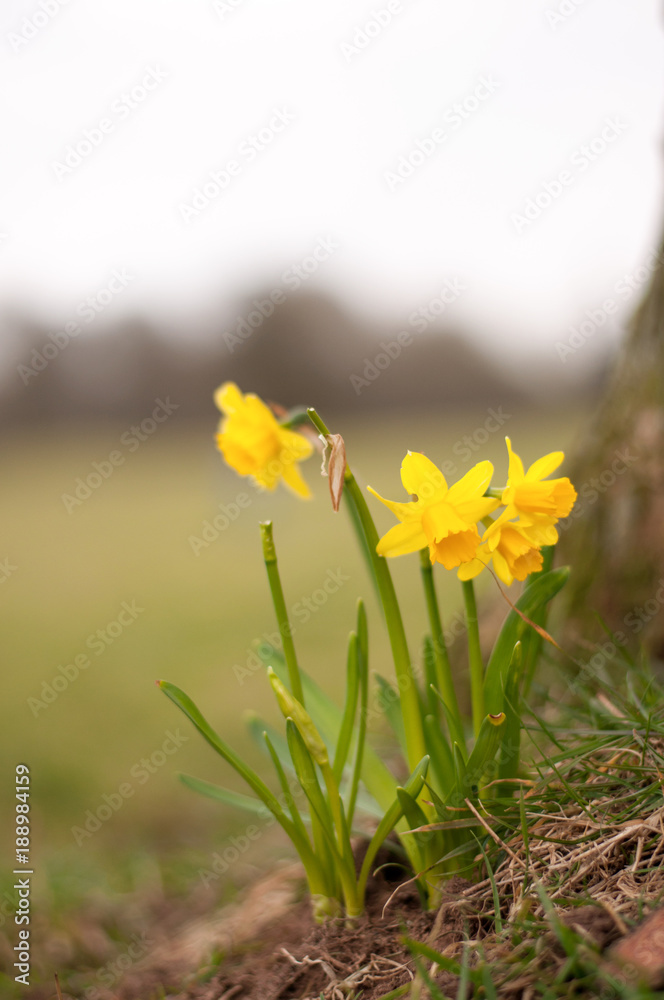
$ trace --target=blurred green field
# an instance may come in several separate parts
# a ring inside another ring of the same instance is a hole
[[[122,850],[140,846],[154,851],[211,843],[232,819],[181,786],[174,776],[179,769],[238,788],[240,784],[153,684],[158,677],[182,685],[230,743],[256,761],[261,754],[247,742],[242,715],[249,708],[276,720],[271,691],[261,670],[246,670],[251,642],[274,631],[274,619],[261,556],[258,521],[272,518],[287,602],[294,609],[295,641],[301,662],[335,697],[342,698],[346,636],[353,623],[356,598],[363,594],[370,608],[371,667],[391,677],[389,653],[369,580],[344,513],[333,514],[316,458],[304,470],[317,496],[305,504],[283,491],[261,495],[225,468],[212,443],[213,426],[190,425],[176,413],[132,453],[119,443],[126,426],[59,427],[21,432],[4,439],[4,483],[0,511],[7,532],[1,556],[15,568],[0,588],[0,613],[6,656],[5,720],[0,736],[5,778],[0,793],[3,816],[13,796],[13,763],[24,762],[31,768],[35,859],[78,849],[72,831],[126,783],[133,790],[97,833],[80,843],[81,865],[90,851],[107,855],[109,867]],[[497,481],[506,475],[505,432],[528,463],[549,449],[569,447],[586,414],[512,414],[501,430],[487,435],[484,412],[443,419],[355,421],[332,427],[344,434],[350,461],[359,479],[391,498],[403,498],[398,466],[407,448],[424,451],[436,462],[453,461],[459,477],[480,457],[495,460]],[[414,656],[425,626],[416,558],[392,562]],[[84,502],[68,511],[62,497],[119,447],[126,459]],[[190,536],[202,537],[203,526],[241,494],[251,499],[233,522],[195,555]],[[339,571],[346,579],[321,608],[305,613],[302,603]],[[438,583],[447,617],[460,605],[455,576],[439,572]],[[74,679],[56,681],[55,699],[46,705],[47,686],[82,654],[91,663]],[[124,601],[143,609],[106,640],[95,635],[117,619]],[[169,756],[160,750],[169,734],[189,737]],[[388,510],[372,503],[381,532],[393,524]],[[9,856],[13,830],[5,826],[2,850]]]

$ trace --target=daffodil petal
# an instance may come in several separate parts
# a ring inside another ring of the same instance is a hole
[[[525,533],[534,545],[540,546],[545,545],[555,545],[558,540],[558,533],[552,522],[549,522],[545,519],[539,519],[529,526],[525,521]]]
[[[505,438],[509,457],[508,478],[510,485],[521,482],[525,477],[525,473],[523,463],[521,459],[512,449],[510,437]]]
[[[505,509],[487,529],[483,536],[483,540],[486,540],[499,531],[506,522],[518,517],[519,513],[514,506],[508,504]],[[503,492],[503,497],[506,495]],[[502,502],[505,502],[503,498]]]
[[[457,534],[468,530],[472,526],[460,516],[455,508],[443,501],[439,503],[426,508],[422,515],[422,526],[430,542],[438,542],[451,534]]]
[[[254,479],[258,486],[273,492],[279,481],[281,474],[281,470],[276,471],[271,467],[261,467],[252,473]]]
[[[242,406],[244,399],[243,394],[235,383],[229,382],[225,382],[214,392],[214,400],[216,405],[221,412],[228,414],[236,411]]]
[[[560,466],[564,459],[564,452],[560,451],[556,451],[546,455],[534,462],[529,468],[525,475],[526,481],[539,481],[548,476]]]
[[[298,467],[294,463],[289,465],[284,465],[282,471],[282,477],[285,484],[300,497],[307,499],[311,498],[311,492],[307,484],[301,474]]]
[[[388,500],[379,495],[373,488],[369,486],[368,491],[387,507],[403,522],[409,522],[414,520],[421,521],[421,511],[414,502],[397,502]]]
[[[499,578],[506,586],[510,586],[513,582],[514,578],[511,573],[507,562],[498,550],[493,552],[493,564],[496,574]]]
[[[300,461],[309,457],[313,451],[313,445],[310,440],[301,434],[286,428],[279,428],[278,435],[282,449],[284,449],[293,461]]]
[[[458,580],[465,581],[476,578],[486,567],[486,563],[481,558],[476,558],[469,562],[462,564],[458,569],[457,574]]]
[[[456,483],[449,490],[446,499],[450,504],[458,505],[481,497],[490,484],[493,474],[493,464],[489,461],[483,461],[478,463],[471,469]]]
[[[469,523],[474,523],[481,520],[486,517],[494,511],[501,505],[501,501],[495,498],[490,498],[482,497],[478,499],[460,503],[457,506],[457,510],[460,516]]]
[[[434,502],[444,497],[447,492],[447,483],[443,474],[431,460],[421,453],[409,451],[402,462],[401,471],[401,477],[402,483],[407,493],[416,495],[419,499]]]
[[[400,523],[391,528],[379,541],[376,550],[379,555],[391,557],[415,552],[427,546],[427,540],[420,523],[412,522]]]
[[[261,400],[258,396],[252,393],[248,393],[244,397],[243,403],[242,416],[250,423],[254,422],[262,426],[266,425],[272,427],[276,434],[280,429],[278,423],[274,414],[268,405]]]
[[[221,433],[216,436],[217,446],[227,463],[240,475],[247,475],[255,473],[258,466],[253,455],[227,435]]]

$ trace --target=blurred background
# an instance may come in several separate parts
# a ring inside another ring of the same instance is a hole
[[[346,636],[359,595],[370,604],[373,668],[389,675],[388,652],[370,585],[343,514],[333,515],[315,457],[302,469],[316,496],[303,504],[284,491],[262,496],[224,466],[214,447],[213,390],[227,378],[284,406],[315,405],[345,441],[354,471],[386,497],[400,498],[399,464],[407,448],[424,451],[455,477],[486,456],[504,477],[506,433],[527,462],[552,449],[571,449],[591,416],[624,329],[656,266],[661,202],[661,11],[655,0],[439,3],[432,0],[376,0],[371,4],[203,0],[184,6],[167,0],[7,1],[3,4],[0,102],[4,139],[0,201],[0,405],[3,469],[0,595],[8,705],[0,735],[7,776],[0,789],[3,811],[13,796],[13,764],[26,762],[32,771],[35,879],[45,903],[130,886],[144,878],[171,879],[193,896],[205,887],[200,872],[242,822],[178,785],[177,770],[240,787],[153,685],[162,676],[185,688],[230,742],[257,762],[241,716],[246,708],[275,719],[271,694],[251,650],[275,629],[257,523],[271,517],[301,662],[333,695],[342,695]],[[425,627],[416,562],[400,559],[393,566],[415,656]],[[222,895],[255,870],[252,850],[213,889]],[[438,575],[450,627],[460,606],[454,578]],[[123,786],[132,789],[96,830],[90,818]],[[284,843],[269,834],[260,848],[279,857]],[[340,583],[321,605],[315,599],[329,578]],[[375,510],[380,531],[391,525],[390,514]],[[6,827],[2,850],[9,856],[14,830]]]

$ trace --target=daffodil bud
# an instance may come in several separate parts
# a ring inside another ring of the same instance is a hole
[[[323,460],[322,475],[327,475],[329,484],[330,493],[334,511],[338,512],[344,485],[346,469],[346,454],[344,440],[340,434],[330,434],[325,439],[325,443],[330,449],[329,460],[327,470],[325,468],[325,456]]]
[[[280,680],[272,668],[268,666],[268,676],[281,710],[285,718],[291,718],[295,724],[309,752],[315,761],[322,767],[329,764],[329,758],[327,747],[306,710],[302,705],[290,692]]]

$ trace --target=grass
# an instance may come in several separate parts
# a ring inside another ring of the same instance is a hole
[[[543,706],[527,727],[534,756],[532,785],[523,788],[496,828],[502,847],[487,836],[477,856],[485,875],[461,894],[466,913],[465,928],[441,954],[422,942],[409,942],[413,957],[430,959],[425,983],[440,968],[473,981],[477,996],[522,997],[549,999],[568,997],[640,1000],[664,996],[604,950],[606,945],[631,930],[664,899],[663,781],[664,751],[664,690],[646,668],[622,657],[604,683],[590,680],[565,707],[565,689],[547,673],[547,690],[539,689]],[[431,997],[450,995],[431,989]]]

